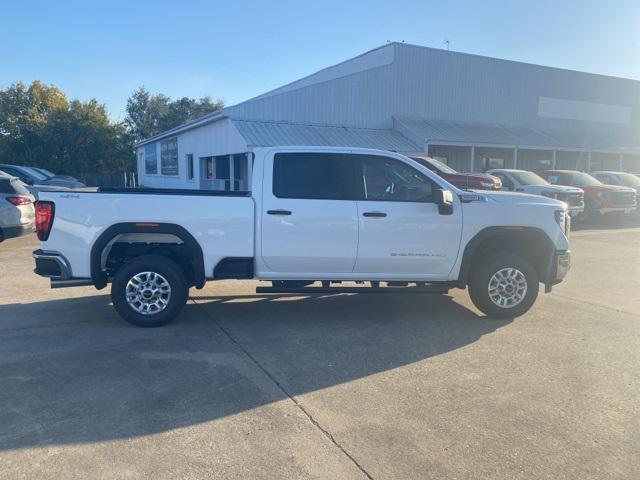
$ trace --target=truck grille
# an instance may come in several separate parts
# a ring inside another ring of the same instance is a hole
[[[612,192],[611,196],[611,200],[614,206],[619,207],[632,207],[636,205],[636,196],[635,192]]]
[[[570,193],[561,193],[557,194],[557,199],[566,203],[571,207],[582,206],[584,201],[584,194],[581,192],[574,192]]]

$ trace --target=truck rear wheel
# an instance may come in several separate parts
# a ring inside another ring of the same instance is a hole
[[[188,297],[188,286],[183,272],[177,264],[169,258],[158,255],[145,255],[126,263],[117,271],[112,284],[111,295],[114,308],[123,319],[138,327],[158,327],[170,323],[180,312],[185,304]]]
[[[494,318],[514,318],[522,315],[530,309],[536,300],[539,289],[539,278],[535,269],[526,259],[510,253],[501,253],[490,256],[475,266],[471,274],[469,285],[469,296],[476,307],[488,316]]]

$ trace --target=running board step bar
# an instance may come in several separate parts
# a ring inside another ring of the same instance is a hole
[[[62,288],[84,286],[88,286],[93,285],[92,279],[64,279],[66,280],[51,279],[50,283],[50,287],[53,289]]]
[[[436,285],[429,285],[425,286],[399,287],[312,287],[290,288],[266,287],[256,287],[256,293],[262,294],[271,293],[276,293],[281,294],[285,293],[302,294],[368,294],[447,294],[449,290],[447,287]]]

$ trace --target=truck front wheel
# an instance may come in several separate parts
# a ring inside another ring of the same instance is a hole
[[[489,317],[496,318],[515,318],[527,312],[535,302],[539,289],[539,277],[534,267],[525,259],[509,252],[491,255],[474,266],[469,283],[469,295],[474,305]]]
[[[169,258],[158,255],[145,255],[126,263],[117,270],[112,284],[111,295],[114,308],[123,319],[138,327],[157,327],[165,325],[172,321],[179,313],[185,304],[188,297],[188,286],[183,272],[177,264]]]

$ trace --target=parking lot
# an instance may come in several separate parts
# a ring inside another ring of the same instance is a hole
[[[163,329],[139,330],[122,321],[111,308],[108,292],[85,288],[50,290],[47,281],[32,274],[31,251],[38,247],[33,236],[0,243],[0,478],[247,478],[414,479],[419,478],[640,479],[640,227],[588,228],[572,233],[573,268],[566,282],[544,295],[527,315],[510,322],[482,317],[462,290],[448,296],[344,295],[315,297],[255,295],[255,282],[228,281],[208,284],[204,290],[192,290],[192,298],[179,320]]]

